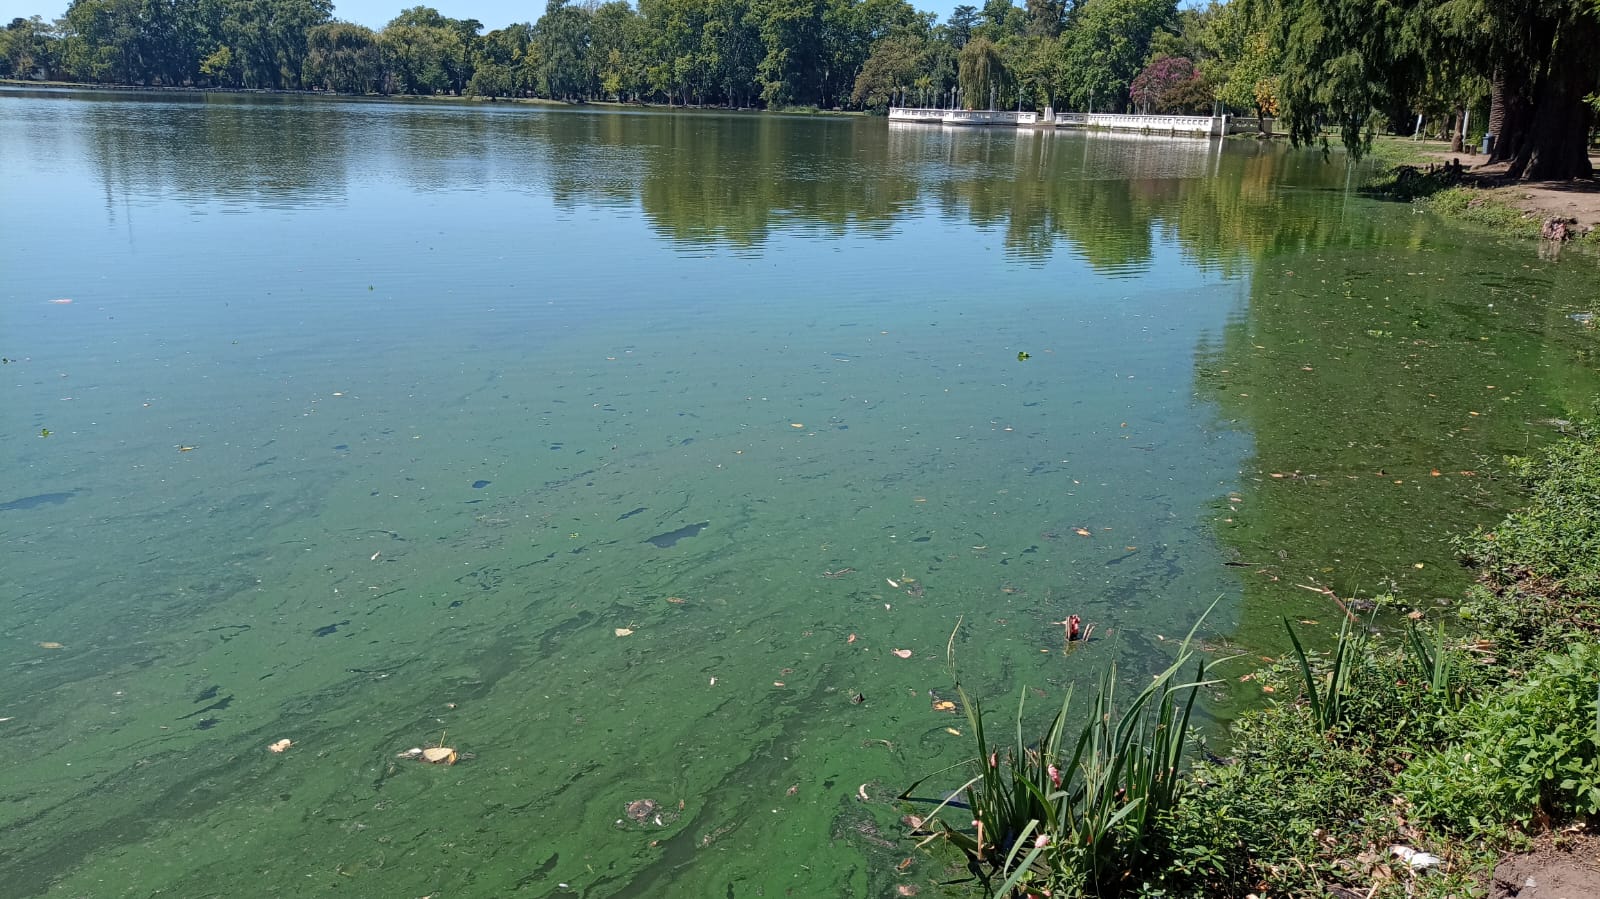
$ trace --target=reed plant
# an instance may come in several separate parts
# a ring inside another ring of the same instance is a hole
[[[976,756],[956,767],[975,765],[978,772],[947,797],[921,825],[930,833],[921,845],[941,839],[960,850],[990,896],[1007,896],[1020,889],[1050,889],[1054,895],[1114,894],[1152,860],[1158,820],[1179,801],[1184,782],[1180,769],[1189,737],[1189,722],[1199,688],[1206,685],[1206,664],[1193,647],[1198,622],[1180,646],[1176,659],[1119,709],[1116,666],[1109,667],[1099,676],[1086,718],[1074,725],[1073,692],[1070,688],[1040,737],[1031,744],[1025,740],[1026,688],[1018,699],[1010,745],[990,742],[981,705],[965,691],[955,667],[953,631],[946,651],[950,673],[975,741]],[[964,796],[970,822],[949,823],[959,796]],[[922,783],[953,770],[948,768],[917,781],[900,797],[905,800]],[[1193,663],[1194,677],[1185,681],[1179,675]]]
[[[1333,650],[1329,656],[1325,671],[1314,674],[1310,658],[1286,618],[1284,622],[1297,658],[1313,721],[1320,731],[1331,731],[1343,722],[1346,705],[1352,694],[1356,668],[1366,654],[1368,640],[1365,632],[1353,626],[1349,619],[1343,622]]]

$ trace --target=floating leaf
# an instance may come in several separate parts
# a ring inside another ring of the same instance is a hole
[[[913,653],[911,650],[905,649],[892,649],[892,654],[902,659],[908,659],[912,657]]]
[[[635,632],[632,628],[620,627],[615,629],[614,632],[617,637],[623,637],[631,635]]]
[[[448,747],[432,747],[424,749],[421,755],[422,760],[435,764],[444,764],[453,765],[459,757],[457,751]]]
[[[936,711],[947,712],[954,712],[958,709],[954,701],[948,700],[937,700],[932,703],[932,709]]]
[[[1031,354],[1024,351],[1019,351],[1017,355],[1018,361],[1025,361],[1031,358]]]
[[[293,745],[292,741],[288,739],[281,739],[271,744],[267,747],[270,752],[275,753],[282,753]]]
[[[1083,527],[1075,527],[1073,530],[1075,534],[1085,537],[1089,537],[1093,535],[1089,530]]]
[[[37,644],[40,648],[51,650],[63,649],[64,645],[61,643],[53,641],[44,641]]]
[[[794,422],[790,424],[790,428],[802,429],[806,426],[802,423]]]
[[[955,736],[960,736],[963,734],[960,730],[953,727],[946,727],[945,729],[947,733],[949,733]]]
[[[858,637],[855,633],[851,633],[847,638],[847,644],[852,644],[857,641]]]

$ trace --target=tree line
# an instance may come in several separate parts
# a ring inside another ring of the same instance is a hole
[[[1468,121],[1496,134],[1496,157],[1512,160],[1514,174],[1541,179],[1591,175],[1587,154],[1600,76],[1600,0],[1547,0],[1511,4],[1477,0],[1216,0],[1203,7],[1179,9],[1173,0],[990,0],[983,6],[959,5],[944,22],[902,0],[567,0],[550,0],[538,20],[487,32],[476,19],[453,19],[423,5],[405,10],[379,31],[334,19],[331,0],[74,0],[61,19],[17,18],[0,33],[0,76],[140,85],[319,90],[357,94],[464,95],[776,108],[796,106],[880,110],[890,105],[1208,113],[1219,107],[1283,120],[1296,142],[1316,142],[1330,129],[1358,153],[1376,129],[1407,131],[1416,117],[1446,123],[1458,146],[1470,140]]]

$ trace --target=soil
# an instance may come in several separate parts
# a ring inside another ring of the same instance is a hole
[[[1510,164],[1504,162],[1491,165],[1474,165],[1475,161],[1484,158],[1430,149],[1424,154],[1443,162],[1458,160],[1467,169],[1463,182],[1482,189],[1493,199],[1532,214],[1541,221],[1551,217],[1577,221],[1577,233],[1586,233],[1600,226],[1600,179],[1533,182],[1510,181],[1504,176]],[[1590,156],[1596,171],[1600,171],[1600,157]],[[1600,891],[1594,895],[1600,899]]]
[[[1490,884],[1489,897],[1495,899],[1600,899],[1600,836],[1587,833],[1560,833],[1540,838],[1528,852],[1505,856],[1496,867]]]

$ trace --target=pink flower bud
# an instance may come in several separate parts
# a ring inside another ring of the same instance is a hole
[[[1047,834],[1040,833],[1036,838],[1034,842],[1034,847],[1042,849],[1051,843],[1051,837]]]
[[[1052,783],[1055,787],[1060,788],[1062,784],[1062,780],[1060,771],[1055,765],[1051,764],[1047,768],[1048,775]]]

